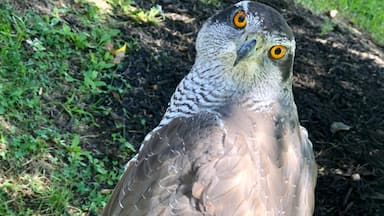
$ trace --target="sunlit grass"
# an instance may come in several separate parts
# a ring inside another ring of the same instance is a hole
[[[331,10],[338,10],[341,16],[348,20],[353,22],[357,26],[367,31],[371,34],[375,41],[379,43],[384,44],[384,6],[383,1],[379,0],[372,0],[368,1],[358,0],[301,0],[295,0],[295,1],[303,4],[311,9],[317,13],[319,13]]]
[[[134,1],[132,0],[108,0],[109,3],[114,6],[114,13],[120,15],[128,17],[129,19],[135,23],[140,24],[146,23],[147,24],[155,24],[155,25],[159,24],[162,20],[162,11],[161,6],[158,5],[154,6],[148,10],[141,9],[136,6]]]

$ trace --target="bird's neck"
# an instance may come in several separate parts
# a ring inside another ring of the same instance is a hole
[[[256,88],[246,93],[238,98],[238,104],[243,107],[247,108],[251,111],[256,111],[260,110],[269,109],[272,107],[277,106],[289,109],[293,108],[296,109],[291,88],[287,86],[287,88],[276,89],[275,91],[271,90],[269,91],[261,89]]]
[[[220,107],[227,103],[236,93],[236,88],[230,84],[226,78],[221,75],[225,68],[219,64],[210,61],[209,64],[195,64],[189,74],[180,82],[171,98],[169,105],[159,125],[160,127],[168,123],[173,119],[179,117],[190,117],[199,112],[209,112],[213,113],[220,109]]]
[[[173,119],[179,117],[190,117],[200,112],[207,112],[220,114],[222,110],[232,104],[237,104],[245,108],[255,111],[262,110],[266,108],[278,105],[280,107],[289,107],[294,106],[293,98],[290,87],[283,89],[277,89],[282,87],[273,83],[266,83],[253,88],[245,89],[240,87],[241,83],[232,82],[222,74],[228,74],[232,71],[225,71],[227,68],[213,62],[207,66],[203,67],[199,65],[194,65],[191,72],[180,82],[171,98],[168,108],[159,125],[160,127],[168,123]]]

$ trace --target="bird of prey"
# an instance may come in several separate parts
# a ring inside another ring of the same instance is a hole
[[[196,42],[196,55],[195,62],[190,72],[177,87],[172,97],[167,110],[159,126],[147,135],[138,154],[128,163],[125,172],[114,190],[102,215],[206,215],[213,216],[288,215],[297,216],[314,214],[314,190],[316,182],[317,170],[312,147],[306,129],[300,126],[297,111],[292,92],[292,76],[295,47],[294,35],[284,19],[276,10],[263,4],[250,1],[242,1],[212,16],[200,29]]]

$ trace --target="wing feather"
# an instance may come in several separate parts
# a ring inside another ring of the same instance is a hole
[[[314,187],[316,175],[315,171],[316,167],[310,143],[307,137],[298,124],[286,124],[273,114],[248,112],[238,107],[231,108],[230,114],[220,118],[213,114],[205,113],[189,118],[177,118],[161,128],[151,132],[150,138],[143,142],[143,146],[136,159],[131,162],[114,191],[108,204],[104,210],[103,215],[233,215],[309,215],[313,212]],[[291,117],[298,122],[296,115]]]

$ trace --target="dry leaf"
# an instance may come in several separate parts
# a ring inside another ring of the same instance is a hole
[[[123,58],[125,57],[126,48],[127,46],[125,42],[124,45],[118,49],[113,51],[112,52],[113,55],[114,53],[115,57],[113,61],[114,64],[116,64],[120,63]]]
[[[39,90],[38,94],[40,97],[43,93],[43,87],[40,87]]]
[[[331,124],[330,131],[333,133],[335,133],[339,131],[347,131],[351,129],[351,126],[347,125],[342,122],[334,122]]]
[[[125,42],[124,45],[118,49],[111,51],[112,54],[117,55],[121,53],[125,53],[126,52],[126,48],[127,46]]]
[[[337,16],[338,12],[337,10],[331,10],[330,12],[329,10],[329,15],[331,18],[335,18]]]
[[[113,44],[111,43],[107,43],[104,45],[106,50],[112,54],[113,54],[114,50],[113,49]]]
[[[119,93],[115,91],[112,91],[112,95],[114,99],[121,103],[122,101]]]

